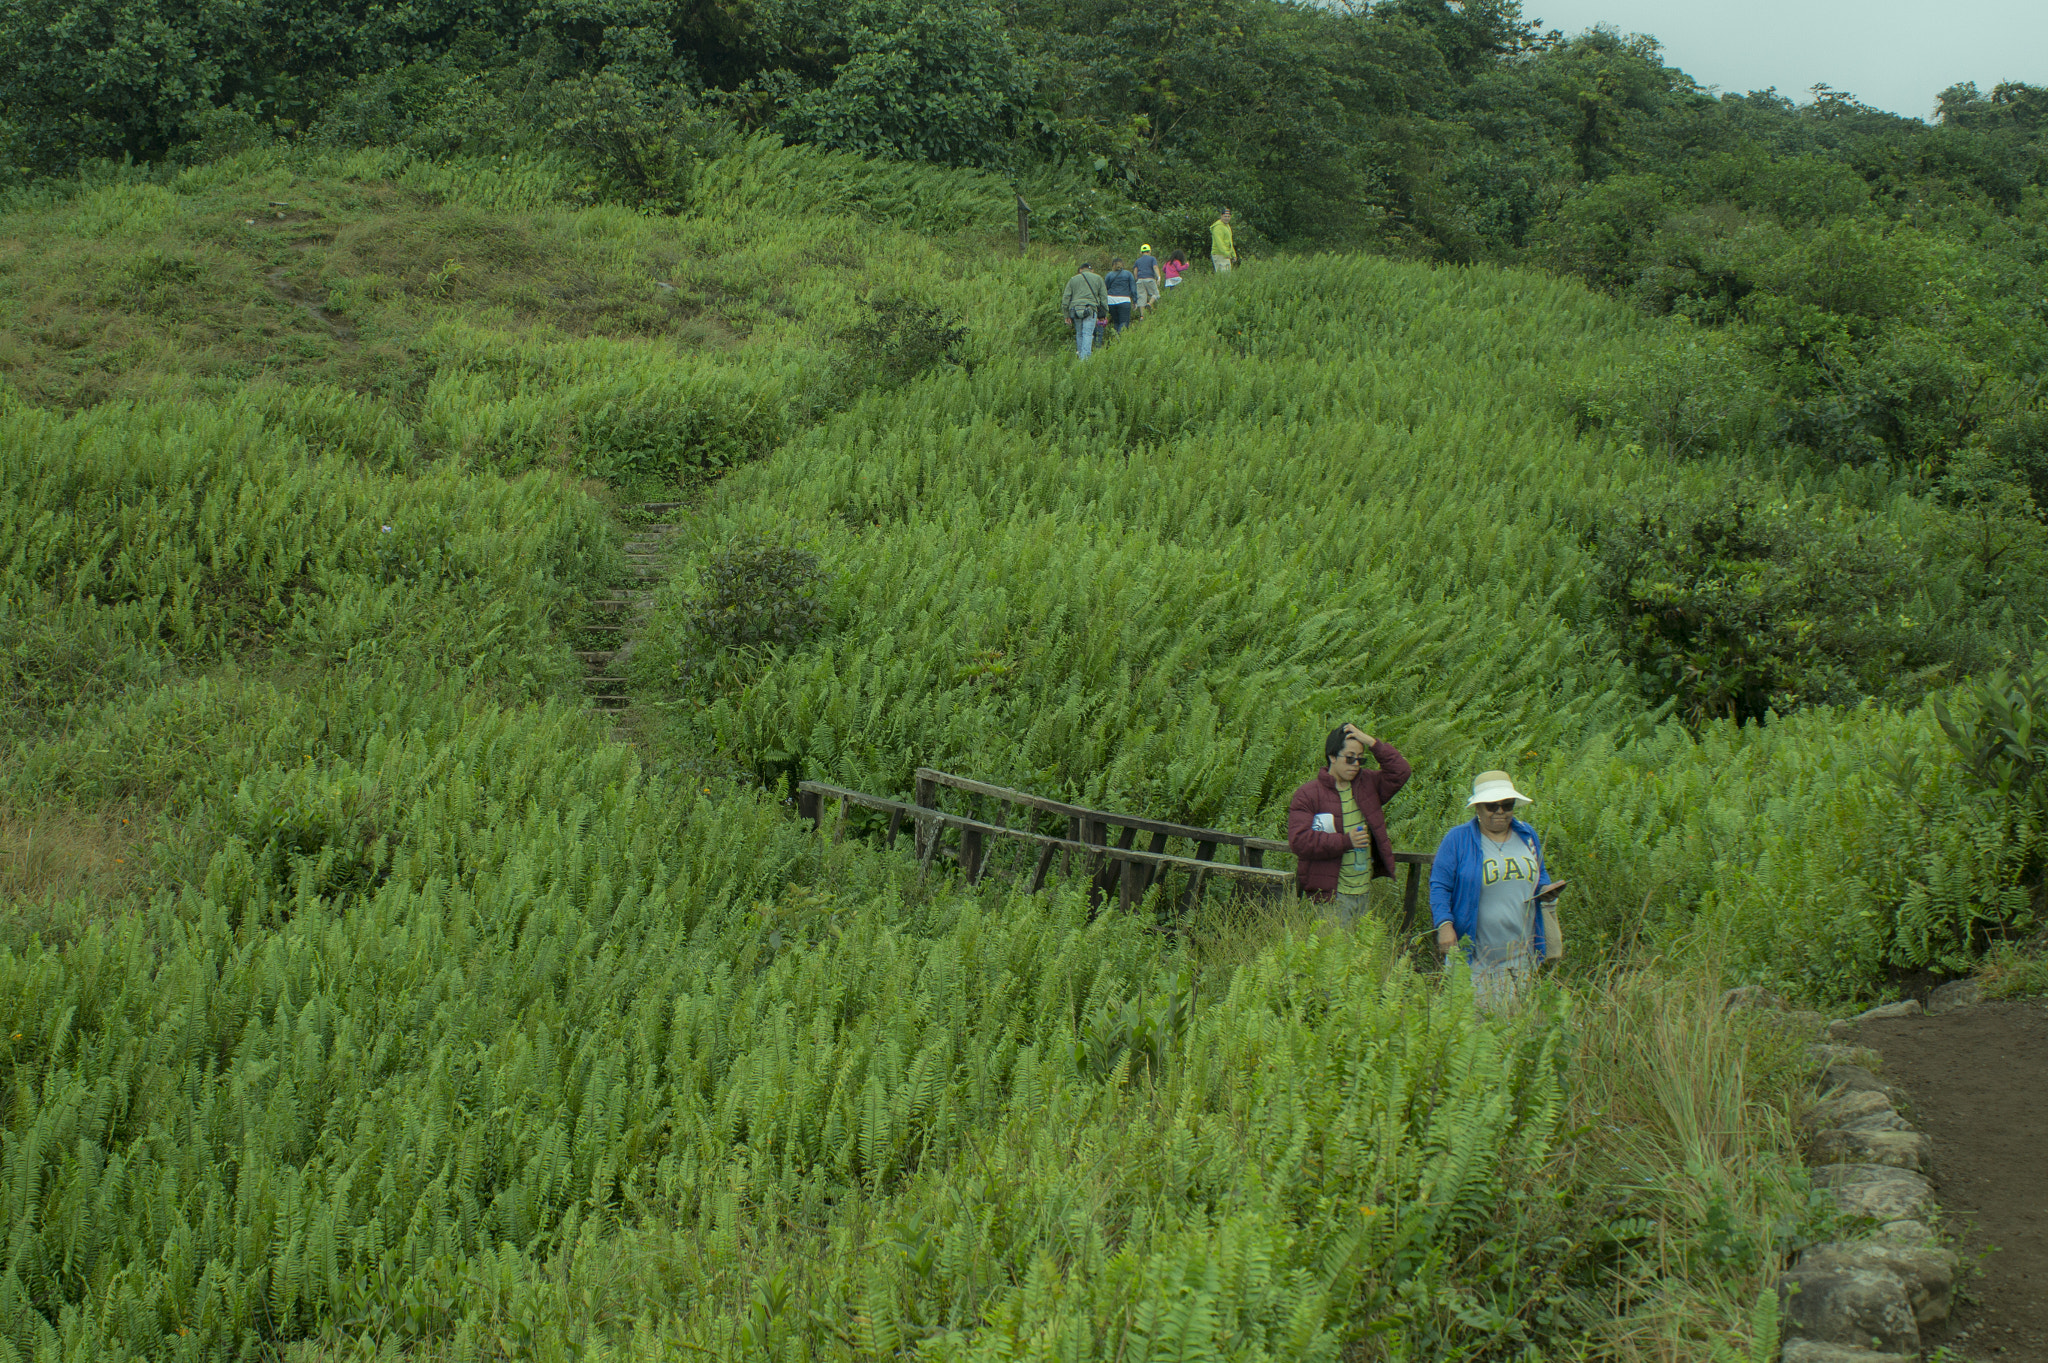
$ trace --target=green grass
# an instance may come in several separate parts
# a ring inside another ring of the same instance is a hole
[[[928,764],[1095,805],[1279,837],[1289,794],[1319,764],[1322,735],[1346,718],[1397,744],[1419,772],[1387,812],[1397,844],[1432,851],[1480,769],[1507,768],[1534,794],[1553,862],[1579,881],[1570,912],[1589,962],[1631,942],[1677,941],[1704,925],[1726,943],[1728,970],[1825,998],[1871,990],[1890,966],[1962,965],[1986,924],[2023,917],[2028,814],[1975,795],[1929,713],[1816,708],[1767,726],[1658,724],[1613,649],[1587,587],[1586,531],[1621,506],[1747,472],[1725,461],[1676,465],[1578,433],[1561,394],[1623,362],[1644,335],[1633,316],[1574,285],[1499,270],[1444,271],[1363,257],[1278,262],[1194,287],[1099,358],[1077,367],[1026,350],[862,401],[720,483],[681,558],[656,631],[633,660],[639,681],[673,698],[670,752],[710,756],[769,784],[800,777],[907,795],[914,767]],[[832,627],[814,645],[732,670],[708,688],[680,664],[693,564],[744,535],[777,538],[815,550],[829,575]],[[1951,603],[1930,581],[1912,613],[1938,620]],[[1926,510],[1893,496],[1885,513],[1907,524]]]
[[[1871,708],[1689,733],[1646,712],[1586,600],[1580,531],[1624,497],[1722,479],[1580,436],[1566,393],[1613,371],[1642,336],[1628,313],[1555,280],[1342,258],[1275,262],[1182,289],[1161,316],[1077,367],[1053,312],[1066,252],[1016,253],[994,182],[754,145],[699,177],[700,210],[672,220],[586,206],[559,165],[259,154],[0,216],[6,391],[0,402],[0,662],[10,704],[0,787],[0,1197],[11,1231],[0,1272],[0,1357],[469,1357],[1694,1359],[1769,1353],[1766,1301],[1785,1248],[1828,1229],[1795,1164],[1796,1045],[1717,1007],[1725,983],[1769,978],[1817,996],[1866,989],[1891,960],[1944,957],[2008,897],[2033,830],[1968,793],[1932,718]],[[1343,718],[1402,745],[1419,772],[1389,811],[1402,846],[1433,847],[1476,767],[1506,765],[1535,790],[1554,868],[1575,878],[1570,967],[1513,1017],[1477,1014],[1459,975],[1418,974],[1382,922],[1334,937],[1300,906],[1205,902],[1185,933],[992,879],[973,889],[864,840],[813,837],[792,821],[779,782],[804,774],[897,791],[920,761],[1082,799],[1263,832]],[[614,571],[618,500],[657,489],[699,501],[635,671],[642,702],[669,717],[632,750],[574,695],[578,603]],[[695,565],[746,534],[812,549],[830,573],[821,638],[739,658],[704,685],[676,671]],[[899,383],[846,335],[879,296],[968,331],[957,363]]]

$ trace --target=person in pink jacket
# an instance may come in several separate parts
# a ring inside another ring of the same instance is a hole
[[[1296,881],[1305,895],[1328,906],[1328,916],[1337,927],[1350,928],[1364,911],[1371,878],[1394,876],[1395,862],[1382,807],[1408,781],[1412,770],[1399,751],[1348,722],[1327,735],[1325,768],[1295,791],[1288,809],[1288,845],[1297,857]],[[1368,751],[1377,769],[1364,765]]]

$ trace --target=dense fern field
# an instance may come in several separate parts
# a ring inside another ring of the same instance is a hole
[[[1631,317],[1575,285],[1498,270],[1441,271],[1353,256],[1277,262],[1192,295],[1082,367],[1010,357],[863,402],[724,482],[699,528],[701,554],[739,535],[780,536],[815,548],[833,579],[834,627],[815,646],[703,684],[657,639],[637,659],[646,681],[677,696],[676,744],[775,780],[786,775],[907,794],[916,765],[933,765],[1097,805],[1277,836],[1291,790],[1318,765],[1322,734],[1346,716],[1400,746],[1419,773],[1388,812],[1396,842],[1427,851],[1458,817],[1474,771],[1507,768],[1539,795],[1545,827],[1587,892],[1580,915],[1588,946],[1711,929],[1740,972],[1829,996],[1873,987],[1886,967],[1961,963],[1983,925],[2027,916],[2019,881],[2035,827],[2023,809],[1977,799],[1930,712],[1811,708],[1769,726],[1661,724],[1601,628],[1584,542],[1629,503],[1718,485],[1740,470],[1708,461],[1689,466],[1577,433],[1563,395],[1619,365],[1641,341]],[[1907,611],[1929,622],[1959,610],[1951,585],[1922,581]],[[1876,491],[1883,525],[1916,534],[1917,503]],[[670,590],[681,608],[694,588],[686,572]]]
[[[0,221],[0,685],[6,696],[0,931],[0,1363],[12,1358],[1445,1359],[1765,1357],[1780,1253],[1827,1231],[1792,1156],[1793,1045],[1718,1006],[1722,983],[1761,979],[1819,998],[1871,991],[1891,968],[1962,959],[1984,921],[2025,917],[2029,814],[1976,796],[1931,709],[1811,707],[1765,725],[1681,724],[1644,698],[1588,594],[1587,533],[1631,499],[1717,486],[1730,466],[1673,463],[1580,428],[1569,397],[1626,364],[1644,324],[1573,283],[1339,256],[1280,261],[1194,284],[1087,365],[1072,362],[1053,309],[1066,257],[1003,244],[1006,192],[978,173],[914,171],[757,142],[703,168],[684,217],[585,206],[560,165],[261,153],[18,206]],[[1388,921],[1329,935],[1296,905],[1206,901],[1180,929],[1090,907],[1081,886],[966,885],[847,830],[822,838],[792,819],[790,777],[902,792],[921,762],[1058,795],[1270,835],[1332,724],[1352,718],[1399,745],[1419,774],[1389,810],[1399,845],[1432,848],[1477,768],[1504,765],[1535,792],[1552,864],[1576,880],[1572,969],[1511,1018],[1477,1013],[1461,974],[1419,973]],[[659,723],[631,747],[575,694],[579,609],[618,569],[622,499],[660,489],[697,498],[633,676]],[[700,575],[737,543],[815,554],[823,598],[817,637],[701,662]],[[1839,495],[1909,537],[1929,513],[1870,478]],[[928,318],[944,340],[906,369],[919,330],[861,340],[869,316]]]

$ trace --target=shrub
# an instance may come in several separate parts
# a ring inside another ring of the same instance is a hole
[[[1753,720],[1811,703],[1851,703],[1870,695],[1909,696],[1948,652],[1929,623],[1909,616],[1915,566],[1891,529],[1810,503],[1792,503],[1737,484],[1708,500],[1676,499],[1634,509],[1600,525],[1588,539],[1596,559],[1592,584],[1615,629],[1622,650],[1655,698],[1669,698],[1694,723],[1711,716]]]
[[[971,371],[972,365],[962,354],[968,335],[966,327],[934,301],[909,295],[864,298],[865,313],[859,322],[839,334],[845,357],[845,376],[852,386],[880,385],[894,388],[944,364]]]
[[[779,545],[758,537],[746,537],[713,556],[700,571],[700,592],[686,603],[680,616],[683,636],[678,672],[704,686],[717,687],[723,680],[776,652],[796,649],[816,638],[826,621],[819,590],[826,578],[817,556],[806,550]]]
[[[700,111],[679,90],[645,91],[615,70],[557,81],[549,95],[551,119],[546,136],[551,146],[583,156],[597,173],[594,198],[651,207],[674,215],[689,205],[699,157],[718,142],[724,127]]]
[[[2011,672],[2000,668],[1962,689],[1960,717],[1937,698],[1933,705],[1941,727],[1960,754],[1973,785],[1982,792],[2029,806],[2040,821],[2048,822],[2048,658],[2038,658],[2032,668]],[[2028,870],[2038,871],[2042,854],[2036,849]]]
[[[1606,428],[1661,455],[1684,458],[1739,453],[1754,447],[1768,432],[1772,422],[1772,395],[1754,374],[1738,346],[1726,336],[1680,322],[1671,323],[1663,344],[1628,362],[1616,377],[1582,389],[1572,397],[1573,412],[1582,426]]]

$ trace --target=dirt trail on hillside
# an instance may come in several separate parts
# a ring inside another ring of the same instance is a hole
[[[1964,1293],[1944,1332],[1931,1332],[1924,1342],[1930,1350],[1943,1343],[1965,1357],[2009,1363],[2048,1363],[2048,1005],[2037,1001],[1989,1002],[1939,1015],[1873,1021],[1862,1026],[1857,1040],[1883,1054],[1885,1077],[1911,1096],[1914,1122],[1935,1140],[1934,1188],[1966,1265],[1980,1259],[1978,1272],[1961,1283]]]

